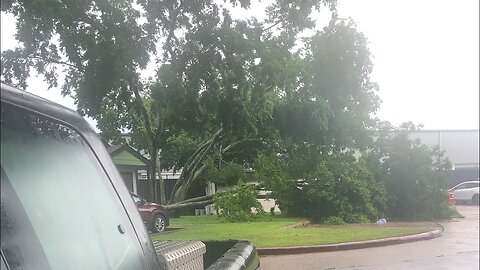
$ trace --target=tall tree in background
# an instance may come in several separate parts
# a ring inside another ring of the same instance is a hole
[[[278,143],[260,155],[254,166],[256,179],[264,183],[267,190],[272,190],[272,194],[282,211],[287,214],[309,217],[314,221],[325,221],[330,217],[336,217],[348,222],[365,222],[376,218],[384,211],[386,204],[385,188],[381,180],[373,178],[364,162],[354,155],[354,151],[372,147],[372,136],[376,122],[371,117],[378,107],[377,85],[369,80],[373,65],[365,36],[356,30],[355,24],[349,20],[332,18],[330,24],[307,40],[304,56],[299,58],[297,68],[298,72],[296,87],[285,93],[275,109],[274,120],[280,134]]]
[[[278,149],[289,161],[297,163],[292,168],[299,179],[303,178],[314,169],[321,160],[323,155],[339,153],[356,149],[364,149],[371,146],[373,132],[377,124],[371,116],[375,113],[379,105],[379,100],[376,95],[377,85],[369,79],[373,66],[365,35],[356,30],[355,25],[351,20],[338,19],[332,18],[330,24],[307,40],[306,45],[305,57],[299,60],[301,64],[296,69],[300,71],[296,79],[295,88],[285,92],[284,96],[275,109],[274,118],[278,129],[284,142],[280,144],[285,149]]]
[[[152,97],[155,103],[164,102],[170,97],[184,97],[174,104],[179,107],[170,111],[178,113],[174,117],[169,129],[173,136],[182,130],[203,138],[203,142],[186,160],[182,165],[182,172],[172,191],[170,204],[183,200],[189,187],[205,169],[207,165],[204,161],[215,148],[221,162],[222,156],[254,142],[264,141],[269,126],[268,121],[272,116],[274,104],[280,92],[285,91],[285,74],[291,73],[287,66],[293,57],[290,51],[295,45],[295,36],[308,27],[313,27],[314,23],[308,17],[313,8],[321,6],[314,1],[300,4],[280,1],[269,7],[269,18],[267,22],[273,22],[267,26],[254,20],[248,21],[232,20],[227,9],[221,10],[213,7],[210,16],[197,25],[190,25],[185,35],[180,38],[173,37],[171,41],[166,43],[165,50],[168,59],[179,59],[162,66],[158,71],[157,80],[152,88]],[[149,21],[158,22],[163,18],[153,17]],[[276,35],[272,32],[275,26],[280,34]],[[169,107],[165,103],[162,108]]]

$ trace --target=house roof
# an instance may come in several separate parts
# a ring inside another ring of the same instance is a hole
[[[117,145],[107,146],[107,150],[112,158],[113,158],[118,155],[125,151],[132,155],[146,165],[149,165],[150,161],[150,160],[146,158],[137,151],[131,147],[127,144],[121,144]]]
[[[107,146],[107,151],[112,155],[113,155],[118,152],[119,149],[128,145],[124,144],[119,144],[117,145],[112,145]]]

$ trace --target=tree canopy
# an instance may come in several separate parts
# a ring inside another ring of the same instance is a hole
[[[21,45],[13,50],[1,51],[1,81],[26,89],[28,77],[33,70],[43,75],[50,87],[61,87],[62,94],[74,97],[80,113],[96,119],[103,139],[112,142],[121,142],[120,132],[128,130],[133,147],[148,154],[150,160],[149,199],[178,206],[179,202],[185,201],[188,191],[201,180],[231,185],[245,179],[242,170],[254,168],[257,179],[272,190],[285,212],[309,216],[318,221],[340,218],[348,222],[371,220],[385,213],[402,216],[407,206],[392,207],[401,204],[400,194],[395,193],[401,178],[397,172],[410,169],[417,172],[409,181],[421,175],[431,179],[448,170],[448,165],[441,155],[405,139],[383,139],[375,132],[380,126],[374,115],[379,106],[378,85],[370,79],[373,64],[366,37],[357,30],[353,20],[337,18],[336,0],[273,1],[266,7],[264,21],[255,18],[233,19],[232,7],[249,11],[254,9],[250,0],[213,1],[157,0],[61,0],[21,1],[1,1],[1,11],[13,13],[17,19],[16,36]],[[156,181],[157,172],[167,169],[182,171],[169,197],[165,192],[162,181]],[[315,30],[317,11],[331,13],[330,23],[320,30]],[[420,167],[396,167],[410,157],[415,158]],[[437,185],[428,192],[439,201],[443,195],[437,192],[441,185]],[[429,164],[436,160],[438,164],[433,169]]]
[[[275,1],[268,7],[266,20],[233,20],[226,4],[251,9],[250,1],[172,1],[152,0],[141,1],[2,1],[2,11],[13,13],[17,19],[17,39],[22,46],[14,50],[2,52],[2,80],[26,89],[26,79],[33,68],[44,76],[51,87],[61,86],[63,94],[74,96],[80,112],[96,119],[103,137],[108,140],[117,140],[121,129],[129,129],[135,147],[149,153],[154,169],[160,164],[159,153],[161,149],[172,149],[183,133],[191,141],[196,141],[199,149],[187,151],[178,160],[185,160],[186,164],[166,160],[167,169],[171,166],[182,167],[184,175],[176,188],[185,187],[201,173],[204,161],[215,143],[221,143],[221,153],[225,153],[240,145],[269,136],[272,117],[275,105],[282,93],[296,89],[297,71],[293,70],[299,57],[292,52],[300,32],[314,27],[313,10],[325,7],[335,11],[335,1]],[[155,67],[156,75],[151,78],[143,78],[140,73],[150,66]],[[180,193],[176,200],[184,199],[184,192]],[[65,74],[63,82],[59,82],[60,74]],[[150,188],[155,191],[154,182],[152,178]]]

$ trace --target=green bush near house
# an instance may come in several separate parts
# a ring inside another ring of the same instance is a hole
[[[215,196],[214,203],[215,208],[219,214],[219,216],[229,222],[241,222],[258,220],[265,217],[265,212],[257,199],[258,193],[253,186],[251,186],[240,184],[238,189],[220,194]],[[251,211],[253,207],[255,211]]]

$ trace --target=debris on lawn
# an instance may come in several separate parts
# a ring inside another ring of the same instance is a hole
[[[385,218],[383,218],[378,220],[377,220],[376,224],[381,225],[385,225],[387,222]]]

